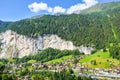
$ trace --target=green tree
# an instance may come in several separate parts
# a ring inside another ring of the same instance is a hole
[[[73,64],[76,64],[80,61],[75,57],[73,62],[75,63]]]
[[[32,78],[32,80],[45,80],[43,76],[41,75],[40,75],[36,74],[38,75],[33,75]]]
[[[4,73],[3,72],[5,68],[5,65],[0,65],[0,73]]]

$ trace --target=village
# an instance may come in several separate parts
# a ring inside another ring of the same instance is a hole
[[[38,62],[30,63],[22,63],[18,64],[14,63],[9,63],[4,66],[6,66],[6,70],[5,68],[4,73],[10,74],[14,74],[17,75],[18,80],[21,80],[21,76],[22,74],[22,79],[27,80],[31,80],[31,77],[28,73],[27,75],[28,70],[30,72],[38,72],[45,71],[58,72],[64,70],[72,69],[72,70],[76,76],[82,76],[89,77],[93,79],[105,79],[109,80],[107,79],[112,80],[114,79],[119,80],[120,78],[120,67],[116,67],[115,69],[103,69],[97,68],[91,69],[93,68],[88,68],[88,67],[83,65],[83,64],[79,62],[75,63],[74,60],[75,59],[69,59],[63,62],[57,63],[48,64],[50,63],[42,63]]]

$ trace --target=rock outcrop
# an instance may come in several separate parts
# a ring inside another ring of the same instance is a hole
[[[49,47],[62,50],[66,50],[64,49],[70,50],[79,49],[79,51],[84,53],[87,54],[91,54],[91,53],[94,49],[91,47],[83,47],[85,46],[78,47],[74,46],[72,42],[71,41],[67,41],[63,40],[59,37],[56,35],[48,35],[41,37],[43,36],[41,36],[37,38],[29,38],[25,36],[17,34],[17,33],[10,30],[9,30],[5,32],[0,34],[0,39],[1,49],[2,49],[0,53],[0,58],[8,58],[19,57],[19,58],[29,55],[33,55],[39,51],[41,51]]]

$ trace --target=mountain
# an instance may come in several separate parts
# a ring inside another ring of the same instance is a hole
[[[110,43],[112,43],[116,41],[116,40],[119,41],[119,32],[118,34],[119,26],[119,21],[120,6],[120,2],[112,2],[114,3],[109,3],[99,4],[92,7],[89,9],[91,10],[95,7],[98,6],[95,11],[92,11],[94,13],[90,14],[81,14],[63,15],[58,16],[50,15],[46,15],[40,18],[35,19],[23,20],[18,21],[14,23],[9,26],[9,29],[14,31],[18,33],[26,36],[35,38],[36,37],[42,36],[45,34],[55,34],[59,36],[60,37],[65,40],[69,40],[72,41],[75,46],[79,46],[83,45],[90,46],[96,46],[94,47],[98,49],[105,48]],[[98,9],[99,10],[101,10],[101,12],[94,12]],[[108,5],[108,9],[107,7]]]
[[[72,42],[71,41],[67,41],[63,40],[59,37],[56,35],[48,35],[40,36],[37,38],[29,38],[23,35],[20,35],[15,32],[14,32],[10,30],[6,31],[5,33],[1,33],[0,36],[0,44],[2,44],[1,46],[0,53],[1,51],[0,58],[15,58],[13,57],[17,58],[15,57],[21,58],[25,56],[32,55],[36,54],[38,52],[46,49],[50,47],[54,49],[65,50],[74,50],[78,49],[81,53],[89,54],[93,53],[91,52],[95,50],[94,49],[90,47],[86,47],[82,46],[78,47],[74,46]]]
[[[83,14],[87,14],[97,12],[102,12],[106,11],[104,12],[111,10],[113,10],[117,8],[120,8],[120,2],[111,2],[109,3],[104,3],[98,4],[87,9],[86,9],[81,12]]]
[[[4,22],[0,20],[0,32],[1,32],[5,31],[7,27],[11,22]]]
[[[57,16],[55,15],[46,15],[32,19],[26,19],[14,22],[7,26],[8,31],[4,32],[5,33],[0,34],[1,39],[0,37],[1,48],[4,49],[0,52],[4,53],[0,55],[7,57],[4,55],[10,54],[9,57],[12,55],[16,54],[19,58],[20,56],[22,57],[26,55],[29,55],[36,52],[40,50],[44,50],[44,48],[46,48],[50,47],[60,49],[60,50],[67,49],[73,50],[74,49],[79,49],[84,51],[84,53],[91,53],[94,47],[94,49],[100,49],[109,48],[109,47],[111,43],[120,42],[120,33],[119,35],[120,29],[120,22],[119,24],[120,18],[120,2],[112,2],[110,3],[98,4],[88,9],[87,9],[80,14],[62,15]],[[46,35],[51,35],[53,36],[51,39],[51,36],[47,37]],[[63,45],[61,46],[57,45],[59,44]],[[62,41],[63,41],[63,43],[59,42]],[[67,42],[71,41],[70,42],[70,43]],[[5,37],[8,36],[10,37]],[[45,42],[47,41],[48,43]],[[43,45],[45,46],[40,46]],[[80,47],[83,46],[82,48]]]
[[[38,15],[36,16],[32,16],[31,19],[34,19],[43,17],[45,15]]]

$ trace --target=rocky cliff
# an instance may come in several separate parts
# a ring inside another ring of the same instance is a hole
[[[39,51],[43,50],[49,47],[62,50],[66,50],[64,49],[70,50],[79,49],[79,51],[84,53],[86,54],[90,54],[94,49],[90,47],[82,47],[84,46],[79,47],[75,47],[71,41],[67,41],[63,40],[59,37],[56,35],[51,35],[41,36],[37,38],[29,38],[25,36],[17,34],[17,33],[10,30],[9,30],[5,32],[0,34],[0,41],[1,47],[0,45],[1,49],[0,54],[0,58],[8,58],[19,57],[19,58],[29,55],[33,55]]]

